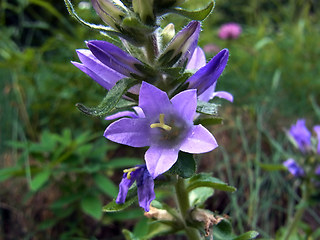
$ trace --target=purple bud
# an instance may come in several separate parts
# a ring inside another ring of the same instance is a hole
[[[305,152],[311,148],[311,134],[309,130],[307,128],[305,124],[305,120],[303,119],[299,119],[295,125],[292,125],[289,131],[289,133],[292,137],[296,143],[301,152],[305,153]]]
[[[293,176],[297,177],[301,177],[305,175],[304,170],[294,161],[296,160],[289,158],[291,159],[286,160],[283,164]]]

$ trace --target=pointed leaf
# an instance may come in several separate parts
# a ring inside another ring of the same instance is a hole
[[[258,232],[254,231],[249,231],[245,233],[240,235],[241,236],[238,236],[232,239],[235,240],[246,240],[255,239],[259,234]]]
[[[99,188],[101,190],[107,195],[111,197],[116,197],[118,192],[118,190],[114,183],[108,178],[107,178],[101,174],[98,174],[94,176],[94,180],[96,184]]]
[[[89,108],[80,103],[75,104],[79,110],[86,114],[96,116],[100,116],[105,115],[109,113],[114,110],[117,104],[120,100],[122,96],[126,93],[126,91],[137,83],[137,81],[133,79],[129,78],[125,78],[120,80],[119,80],[113,88],[108,92],[106,96],[98,106]]]
[[[191,19],[194,20],[202,21],[203,20],[209,15],[214,7],[215,4],[214,1],[210,1],[210,3],[204,8],[197,11],[188,10],[180,8],[169,9],[171,10],[169,11],[183,16]]]
[[[218,116],[218,108],[220,105],[208,102],[206,102],[198,100],[197,105],[197,110],[195,110],[199,113],[215,116]]]
[[[133,204],[135,201],[136,203],[138,199],[137,194],[137,187],[135,186],[129,190],[126,198],[125,203],[121,204],[117,204],[115,201],[115,199],[111,202],[103,207],[103,211],[106,212],[116,212],[121,211],[127,208]]]
[[[210,174],[201,173],[192,177],[188,182],[187,191],[189,192],[194,189],[196,188],[203,187],[210,187],[214,189],[225,191],[232,192],[236,191],[236,188],[228,185],[222,181],[209,175]]]
[[[229,221],[227,220],[222,220],[222,221],[218,223],[219,224],[213,226],[213,231],[212,229],[213,234],[213,238],[216,240],[232,240],[234,236],[232,233],[232,227]]]

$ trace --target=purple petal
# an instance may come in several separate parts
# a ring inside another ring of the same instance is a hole
[[[109,125],[107,129],[105,130],[104,135],[106,138],[114,142],[134,147],[142,147],[150,145],[150,138],[149,129],[150,129],[148,120],[144,118],[131,119],[127,118],[123,118]]]
[[[317,153],[320,154],[320,125],[315,125],[317,126],[314,126],[313,130],[316,132],[318,144],[317,145]],[[320,167],[319,170],[320,172]]]
[[[211,98],[212,99],[215,92],[216,84],[218,82],[215,82],[215,83],[208,87],[203,93],[198,96],[198,99],[202,101],[208,102]]]
[[[124,117],[134,118],[138,118],[137,114],[135,112],[131,111],[121,111],[106,117],[105,120],[113,120]]]
[[[114,86],[116,82],[125,77],[125,76],[119,73],[108,67],[101,62],[92,54],[90,50],[80,49],[77,52],[79,58],[82,63],[82,64],[75,62],[71,62],[82,71],[84,72],[99,84],[105,88],[109,90],[110,89]]]
[[[194,51],[194,52],[186,67],[186,69],[195,70],[197,70],[206,65],[206,59],[204,51],[199,47],[197,47]]]
[[[191,89],[194,88],[198,90],[198,95],[200,95],[216,82],[218,78],[219,78],[227,64],[229,53],[228,49],[223,49],[213,58],[209,61],[209,63],[200,69],[192,76],[185,82],[189,82],[189,87],[187,88]]]
[[[296,160],[289,158],[291,159],[286,160],[283,164],[293,176],[298,177],[304,176],[304,170],[294,161]]]
[[[155,197],[154,186],[154,181],[153,179],[146,168],[145,168],[139,179],[137,179],[138,198],[139,202],[139,206],[145,209],[145,210],[147,213],[150,209],[150,205],[153,199],[154,201]]]
[[[132,76],[129,74],[133,73],[138,75],[141,73],[133,66],[136,64],[141,64],[141,62],[127,53],[123,51],[123,50],[112,44],[104,41],[95,40],[87,42],[87,45],[96,58],[109,67],[122,74],[126,76]]]
[[[136,179],[132,177],[129,180],[127,177],[127,173],[123,174],[123,177],[119,185],[119,191],[118,195],[116,199],[116,203],[118,204],[122,204],[124,203],[129,189],[132,185]]]
[[[216,93],[215,91],[212,97],[212,98],[217,97],[225,99],[231,102],[233,102],[233,95],[228,92],[224,91],[217,91]]]
[[[189,121],[193,122],[193,119],[195,115],[197,106],[197,96],[195,88],[190,90],[188,90],[181,92],[173,97],[171,100],[171,102],[174,108],[174,112],[188,122]]]
[[[299,119],[296,124],[291,126],[289,133],[293,138],[297,144],[301,152],[305,153],[311,146],[311,134],[309,130],[307,128],[305,124],[305,120],[303,119]]]
[[[315,173],[316,175],[320,175],[320,166],[319,164],[316,168]]]
[[[151,118],[158,118],[160,113],[167,113],[172,106],[168,97],[167,94],[154,86],[143,81],[140,89],[139,102],[139,106],[143,111],[146,117]]]
[[[203,153],[211,151],[217,147],[218,147],[218,145],[213,135],[205,128],[201,125],[196,125],[191,129],[189,134],[182,144],[180,148],[180,150],[185,152],[192,153]]]
[[[170,148],[166,148],[158,146],[151,146],[147,151],[145,154],[145,159],[148,171],[149,171],[150,175],[154,178],[170,169],[175,162],[177,161],[179,149]]]

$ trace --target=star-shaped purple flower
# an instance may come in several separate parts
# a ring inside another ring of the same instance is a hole
[[[229,52],[227,48],[222,50],[206,64],[205,54],[201,48],[197,47],[194,52],[191,58],[186,67],[187,69],[194,70],[198,71],[185,82],[189,83],[188,89],[196,88],[198,92],[199,100],[206,101],[206,102],[215,97],[223,98],[233,103],[233,97],[230,93],[223,91],[215,91],[217,80],[220,76],[225,68],[228,61]]]
[[[167,94],[154,86],[147,83],[143,82],[140,89],[139,100],[139,106],[142,110],[144,115],[137,116],[136,118],[122,118],[109,125],[104,134],[106,138],[112,141],[134,147],[141,147],[150,146],[145,155],[146,166],[151,176],[154,178],[170,169],[177,160],[179,151],[182,151],[195,154],[208,152],[216,148],[218,145],[212,134],[205,128],[201,125],[193,125],[193,120],[196,112],[197,102],[196,90],[192,89],[181,92],[169,100]]]
[[[286,160],[283,164],[293,176],[297,177],[301,177],[305,175],[304,170],[298,165],[294,159],[290,158],[291,159]]]
[[[292,125],[289,131],[290,136],[293,138],[301,152],[305,153],[307,151],[311,148],[311,134],[309,130],[307,128],[305,124],[305,120],[303,119],[298,119],[295,125]]]
[[[136,180],[137,187],[139,206],[143,208],[147,213],[150,208],[150,203],[155,199],[154,184],[154,180],[150,175],[145,165],[140,165],[142,166],[137,166],[133,168],[124,170],[123,178],[119,186],[119,192],[115,202],[118,204],[124,204],[129,189]]]

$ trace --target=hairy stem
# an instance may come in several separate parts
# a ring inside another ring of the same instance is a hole
[[[178,177],[177,182],[175,186],[176,194],[178,205],[178,206],[184,226],[186,234],[189,240],[201,240],[202,238],[199,232],[196,228],[190,227],[187,224],[188,210],[190,209],[190,205],[188,193],[186,191],[185,183],[183,178]]]

